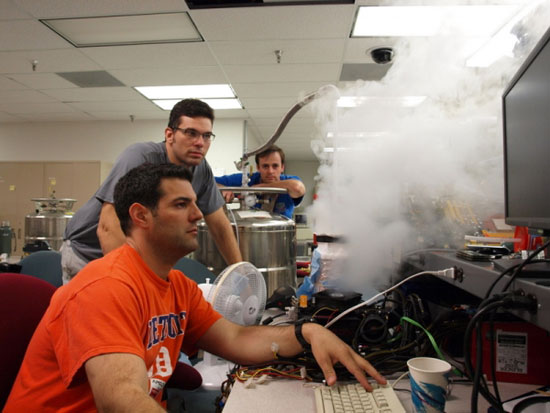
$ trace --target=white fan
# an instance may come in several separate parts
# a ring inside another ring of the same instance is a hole
[[[216,279],[212,285],[208,283],[199,285],[206,300],[211,303],[214,309],[230,321],[244,326],[258,324],[265,309],[267,294],[265,280],[259,270],[249,262],[240,262],[227,267]],[[205,351],[203,360],[194,366],[202,375],[204,388],[218,390],[232,366],[230,362],[217,357]]]

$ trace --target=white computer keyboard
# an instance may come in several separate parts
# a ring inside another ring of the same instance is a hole
[[[355,413],[406,413],[404,408],[397,396],[393,388],[389,385],[380,385],[373,383],[373,392],[368,392],[359,383],[343,384],[330,387],[324,386],[314,388],[317,413],[346,413],[350,412]]]

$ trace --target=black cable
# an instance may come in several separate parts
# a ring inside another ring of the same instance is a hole
[[[473,381],[475,377],[471,363],[471,358],[470,345],[472,332],[478,321],[482,319],[487,312],[495,310],[504,305],[504,300],[498,300],[500,301],[493,302],[480,309],[471,319],[466,329],[464,339],[464,358],[466,373]],[[489,403],[495,407],[498,411],[502,411],[501,407],[498,405],[496,400],[488,390],[474,381],[471,402],[471,413],[477,413],[477,398],[478,392],[482,394]],[[476,357],[479,357],[480,349],[477,349],[476,353]]]
[[[490,365],[493,385],[495,396],[499,404],[502,405],[502,399],[501,399],[496,376],[495,350],[496,343],[495,339],[494,316],[494,312],[490,318],[489,331],[490,353]]]
[[[473,330],[483,319],[487,313],[493,312],[501,307],[505,309],[525,309],[535,313],[537,306],[536,299],[530,296],[526,296],[523,292],[519,291],[509,293],[501,299],[488,304],[477,312],[472,318],[466,329],[463,346],[464,347],[465,365],[467,373],[470,377],[474,377],[471,404],[472,413],[477,413],[477,400],[478,392],[482,394],[491,405],[499,412],[503,412],[502,406],[495,397],[490,392],[486,383],[482,386],[479,381],[481,376],[479,371],[473,374],[469,344],[471,340],[471,335]],[[479,363],[479,359],[482,349],[479,345],[480,343],[479,338],[481,334],[478,333],[478,345],[476,357],[476,370]],[[489,299],[484,301],[491,301]]]
[[[526,260],[523,261],[516,269],[507,283],[503,288],[502,290],[503,292],[507,290],[511,284],[526,265],[530,262],[542,251],[547,248],[550,244],[550,239],[542,245],[529,255]]]
[[[497,276],[497,277],[492,283],[488,289],[486,293],[484,298],[488,298],[490,295],[492,291],[498,282],[501,281],[504,276],[513,271],[517,269],[522,263],[518,263],[506,269]],[[529,262],[526,263],[526,265],[537,264],[535,263],[546,262],[550,262],[550,259],[540,259],[534,260],[534,259]]]

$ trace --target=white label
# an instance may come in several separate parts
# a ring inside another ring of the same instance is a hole
[[[496,346],[496,371],[499,372],[510,373],[527,374],[528,339],[527,333],[513,332],[508,332],[497,330],[496,337],[497,341]]]

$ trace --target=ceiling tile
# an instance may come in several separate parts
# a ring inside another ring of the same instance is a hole
[[[14,3],[34,16],[40,18],[60,18],[69,17],[100,16],[138,14],[161,12],[170,12],[184,10],[188,10],[184,1],[178,0],[159,0],[151,1],[119,0],[115,1],[109,0],[57,0],[53,1],[19,0],[12,0]]]
[[[117,112],[131,112],[137,110],[148,111],[153,109],[151,108],[158,108],[151,102],[144,99],[142,100],[130,100],[104,101],[96,102],[92,101],[80,102],[67,102],[67,105],[75,109],[87,112],[110,111]],[[159,108],[154,111],[163,111]]]
[[[27,50],[32,50],[52,48],[68,48],[72,47],[71,45],[41,23],[35,20],[26,19],[24,20],[4,21],[0,20],[0,50],[6,51]]]
[[[355,5],[318,5],[312,6],[258,7],[223,9],[191,10],[190,14],[204,38],[209,41],[222,40],[228,41],[254,39],[260,40],[277,39],[316,39],[347,38],[351,30],[355,9]]]
[[[311,93],[317,90],[327,82],[311,82],[307,81],[303,82],[287,81],[289,82],[265,83],[245,83],[233,82],[232,85],[235,91],[239,97],[262,97],[266,96],[275,97],[293,97],[298,101],[300,97]]]
[[[295,81],[326,81],[329,83],[338,80],[341,64],[331,63],[333,64],[301,64],[285,65],[281,64],[265,65],[231,65],[225,66],[225,71],[231,82],[264,82],[284,82],[291,78]]]
[[[36,72],[41,73],[48,72],[52,73],[56,72],[73,71],[96,70],[102,68],[76,49],[58,49],[56,50],[35,50],[11,52],[0,52],[0,73],[33,73],[33,67],[32,62],[37,60]]]
[[[8,75],[8,77],[21,84],[29,87],[35,89],[40,90],[60,88],[76,88],[76,86],[70,82],[62,78],[54,73],[35,73],[31,74],[18,74]]]
[[[45,113],[50,114],[69,113],[73,113],[76,111],[69,106],[63,103],[58,102],[40,103],[3,103],[0,93],[0,110],[8,113],[17,115],[24,114],[30,114],[37,113],[35,114]]]
[[[114,101],[137,100],[135,101],[148,102],[139,93],[132,89],[127,87],[102,87],[100,88],[80,88],[44,90],[43,93],[53,97],[60,101],[71,102],[93,102]]]
[[[38,91],[32,90],[8,90],[6,91],[0,91],[0,103],[4,104],[19,103],[30,103],[55,102],[55,99],[44,94]]]
[[[228,81],[221,68],[217,66],[187,67],[177,67],[166,65],[155,70],[138,68],[134,69],[115,70],[111,70],[110,73],[125,84],[129,86],[155,86],[166,85],[189,84],[212,84],[227,83]]]
[[[281,64],[306,63],[322,63],[341,62],[346,44],[346,39],[343,38],[339,39],[323,39],[289,40],[244,41],[236,42],[216,41],[209,44],[221,64],[272,64],[277,63],[276,50],[281,50]]]
[[[207,45],[203,43],[177,43],[175,44],[139,45],[120,47],[121,46],[88,48],[82,49],[82,53],[92,59],[106,69],[160,68],[168,66],[211,66],[217,64],[216,60],[210,51]],[[146,60],[143,56],[147,56]]]
[[[281,97],[279,98],[240,98],[241,102],[245,108],[252,107],[256,109],[267,108],[290,108],[296,103],[296,99],[292,97]]]
[[[6,76],[4,76],[0,75],[0,90],[24,90],[28,89],[27,87],[19,82],[13,80]]]

